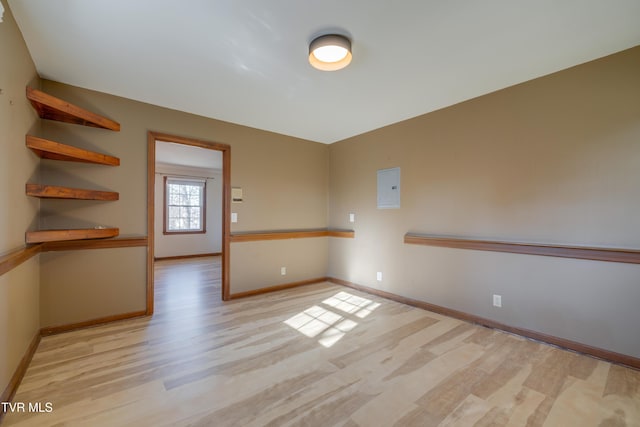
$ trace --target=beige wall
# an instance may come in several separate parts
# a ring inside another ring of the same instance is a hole
[[[253,290],[258,288],[297,282],[325,277],[328,260],[328,237],[323,237],[314,238],[292,239],[250,242],[240,242],[232,243],[232,250],[231,267],[233,284],[231,294]],[[281,267],[286,267],[286,275],[281,275]]]
[[[5,9],[3,21],[0,25],[0,256],[24,247],[24,232],[35,225],[39,201],[25,196],[25,183],[37,172],[38,158],[24,146],[25,134],[32,130],[37,131],[38,119],[25,96],[25,86],[30,85],[38,87],[39,83],[33,62],[6,2],[1,0]],[[38,295],[39,291],[38,262],[37,256],[0,277],[0,393],[3,392],[28,346],[39,329]]]
[[[41,277],[40,302],[41,322],[43,326],[55,326],[66,325],[123,313],[128,313],[145,310],[146,256],[146,247],[134,247],[132,248],[102,249],[44,253],[40,255],[40,273]]]
[[[4,391],[30,344],[39,332],[40,322],[38,308],[39,301],[38,270],[38,257],[31,259],[5,274],[0,276],[0,394]]]
[[[328,275],[522,327],[639,357],[640,339],[636,326],[640,323],[640,266],[635,265],[403,245],[406,231],[471,238],[581,245],[640,248],[640,47],[330,145],[330,226],[348,228],[348,212],[356,213],[356,239],[331,239]],[[376,210],[376,169],[401,166],[401,210]],[[503,309],[491,306],[493,293],[503,295]],[[383,282],[376,282],[376,271],[383,271]]]
[[[244,203],[232,207],[239,215],[239,222],[232,225],[232,231],[243,231],[326,227],[328,190],[328,146],[184,113],[101,93],[44,80],[43,91],[119,121],[123,130],[115,132],[43,120],[41,136],[116,156],[121,159],[121,167],[112,167],[49,161],[43,161],[42,182],[118,191],[121,199],[115,202],[97,202],[58,200],[46,200],[42,202],[41,226],[48,227],[107,225],[120,227],[121,235],[146,235],[146,185],[147,130],[230,144],[231,148],[231,185],[244,188]],[[89,250],[81,261],[77,251],[42,255],[42,326],[62,324],[144,309],[145,265],[138,257],[119,256],[125,250]],[[243,249],[237,250],[232,244],[231,293],[259,288],[270,284],[268,272],[280,268],[280,262],[270,244],[249,243],[264,255],[264,263],[253,265]],[[310,273],[326,269],[326,257],[304,262]],[[119,280],[121,271],[128,271],[136,280]],[[111,298],[106,299],[98,289],[108,285]]]

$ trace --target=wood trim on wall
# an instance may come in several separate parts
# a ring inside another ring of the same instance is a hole
[[[146,301],[146,315],[152,315],[154,311],[154,252],[155,246],[154,242],[155,230],[154,219],[155,211],[155,154],[157,134],[148,131],[147,140],[148,138],[147,167],[147,234],[148,238],[147,257],[147,278]]]
[[[230,300],[230,253],[231,179],[231,145],[200,140],[157,132],[148,131],[147,172],[147,198],[148,250],[147,273],[147,315],[153,314],[154,306],[154,291],[153,272],[154,252],[155,196],[155,151],[156,141],[163,141],[221,151],[223,167],[222,174],[222,203],[223,207],[222,224],[221,296],[223,301]]]
[[[319,278],[309,279],[303,281],[293,282],[262,288],[243,292],[235,293],[230,295],[230,299],[236,299],[268,293],[282,290],[301,286],[325,282],[328,280],[327,277],[323,277]]]
[[[230,299],[230,268],[231,216],[231,147],[226,144],[223,148],[223,211],[222,226],[223,230],[222,261],[221,277],[222,283],[222,300],[226,301]],[[222,149],[220,147],[216,149]]]
[[[206,257],[221,256],[223,252],[216,252],[214,253],[203,253],[199,254],[181,255],[174,256],[158,257],[154,257],[155,261],[162,260],[173,260],[186,259],[195,258]]]
[[[241,242],[258,241],[271,240],[294,239],[304,238],[327,237],[327,236],[331,237],[354,238],[354,231],[348,230],[312,229],[314,230],[285,230],[256,232],[239,232],[231,235],[231,242]]]
[[[430,246],[500,252],[558,257],[580,259],[626,263],[640,264],[640,250],[599,247],[590,247],[511,242],[465,239],[407,233],[404,237],[404,243]]]
[[[13,251],[1,257],[0,258],[0,275],[2,275],[13,269],[17,267],[42,251],[42,244],[37,244],[35,245],[27,246]]]
[[[328,276],[327,281],[391,300],[408,305],[465,321],[496,329],[533,339],[605,360],[614,363],[625,365],[636,369],[640,369],[640,358],[622,354],[600,348],[531,330],[512,326],[489,319],[464,312],[401,296],[388,292]]]
[[[138,311],[108,316],[76,323],[56,326],[45,327],[40,330],[40,336],[48,336],[85,328],[93,327],[117,321],[142,317],[146,316],[146,310]]]
[[[4,274],[20,265],[34,256],[41,252],[79,250],[90,249],[123,248],[130,247],[146,247],[148,243],[147,237],[128,237],[99,240],[86,240],[68,241],[48,242],[26,246],[0,257],[0,275]]]
[[[355,232],[352,230],[344,230],[332,229],[328,229],[327,232],[329,237],[346,238],[355,238]]]
[[[40,341],[41,336],[38,331],[31,342],[20,361],[6,387],[0,396],[0,402],[7,402],[12,401],[19,386],[36,351]],[[5,414],[5,411],[0,410],[0,425]]]
[[[94,249],[122,248],[133,247],[146,247],[148,243],[147,237],[144,236],[140,237],[126,237],[102,240],[83,240],[71,241],[47,242],[42,244],[42,252]]]

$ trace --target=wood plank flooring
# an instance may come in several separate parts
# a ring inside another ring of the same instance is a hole
[[[136,319],[44,338],[13,402],[51,402],[51,413],[9,413],[4,423],[8,426],[292,426],[570,426],[625,427],[640,426],[640,372],[331,284],[318,284],[224,303],[220,302],[219,259],[213,258],[156,262],[156,313],[153,318]]]

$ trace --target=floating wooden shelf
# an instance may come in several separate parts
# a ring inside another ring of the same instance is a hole
[[[34,231],[26,233],[26,243],[36,243],[60,241],[96,239],[114,237],[119,235],[119,228],[91,228],[89,229],[69,229],[47,230]]]
[[[119,194],[118,192],[90,190],[57,186],[34,184],[26,184],[26,194],[29,196],[44,198],[67,199],[90,200],[114,201],[119,199]]]
[[[78,148],[42,138],[26,135],[26,146],[41,158],[55,160],[70,161],[115,166],[120,166],[120,158],[107,155]]]
[[[79,107],[35,89],[27,87],[26,92],[27,98],[38,113],[39,118],[106,129],[116,131],[120,131],[120,124],[114,121]],[[26,135],[26,146],[40,157],[46,159],[80,162],[116,166],[120,165],[120,160],[115,157],[78,148],[45,139]],[[65,229],[32,231],[25,233],[26,244],[37,243],[109,238],[119,236],[119,228],[99,228],[85,229]],[[26,194],[35,197],[47,198],[112,201],[120,199],[117,192],[91,190],[48,185],[26,184]]]
[[[27,87],[27,97],[41,118],[45,119],[106,129],[116,131],[120,131],[120,124],[112,120],[94,113],[33,88]]]

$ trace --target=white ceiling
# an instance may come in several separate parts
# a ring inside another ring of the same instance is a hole
[[[560,70],[640,44],[640,0],[404,0],[271,0],[8,0],[41,77],[235,123],[325,143],[330,143]],[[307,63],[308,42],[321,33],[340,31],[353,38],[353,62],[346,69],[335,72],[318,72]]]
[[[186,145],[161,141],[156,141],[156,163],[168,165],[173,165],[212,170],[222,170],[222,151],[208,149]]]

